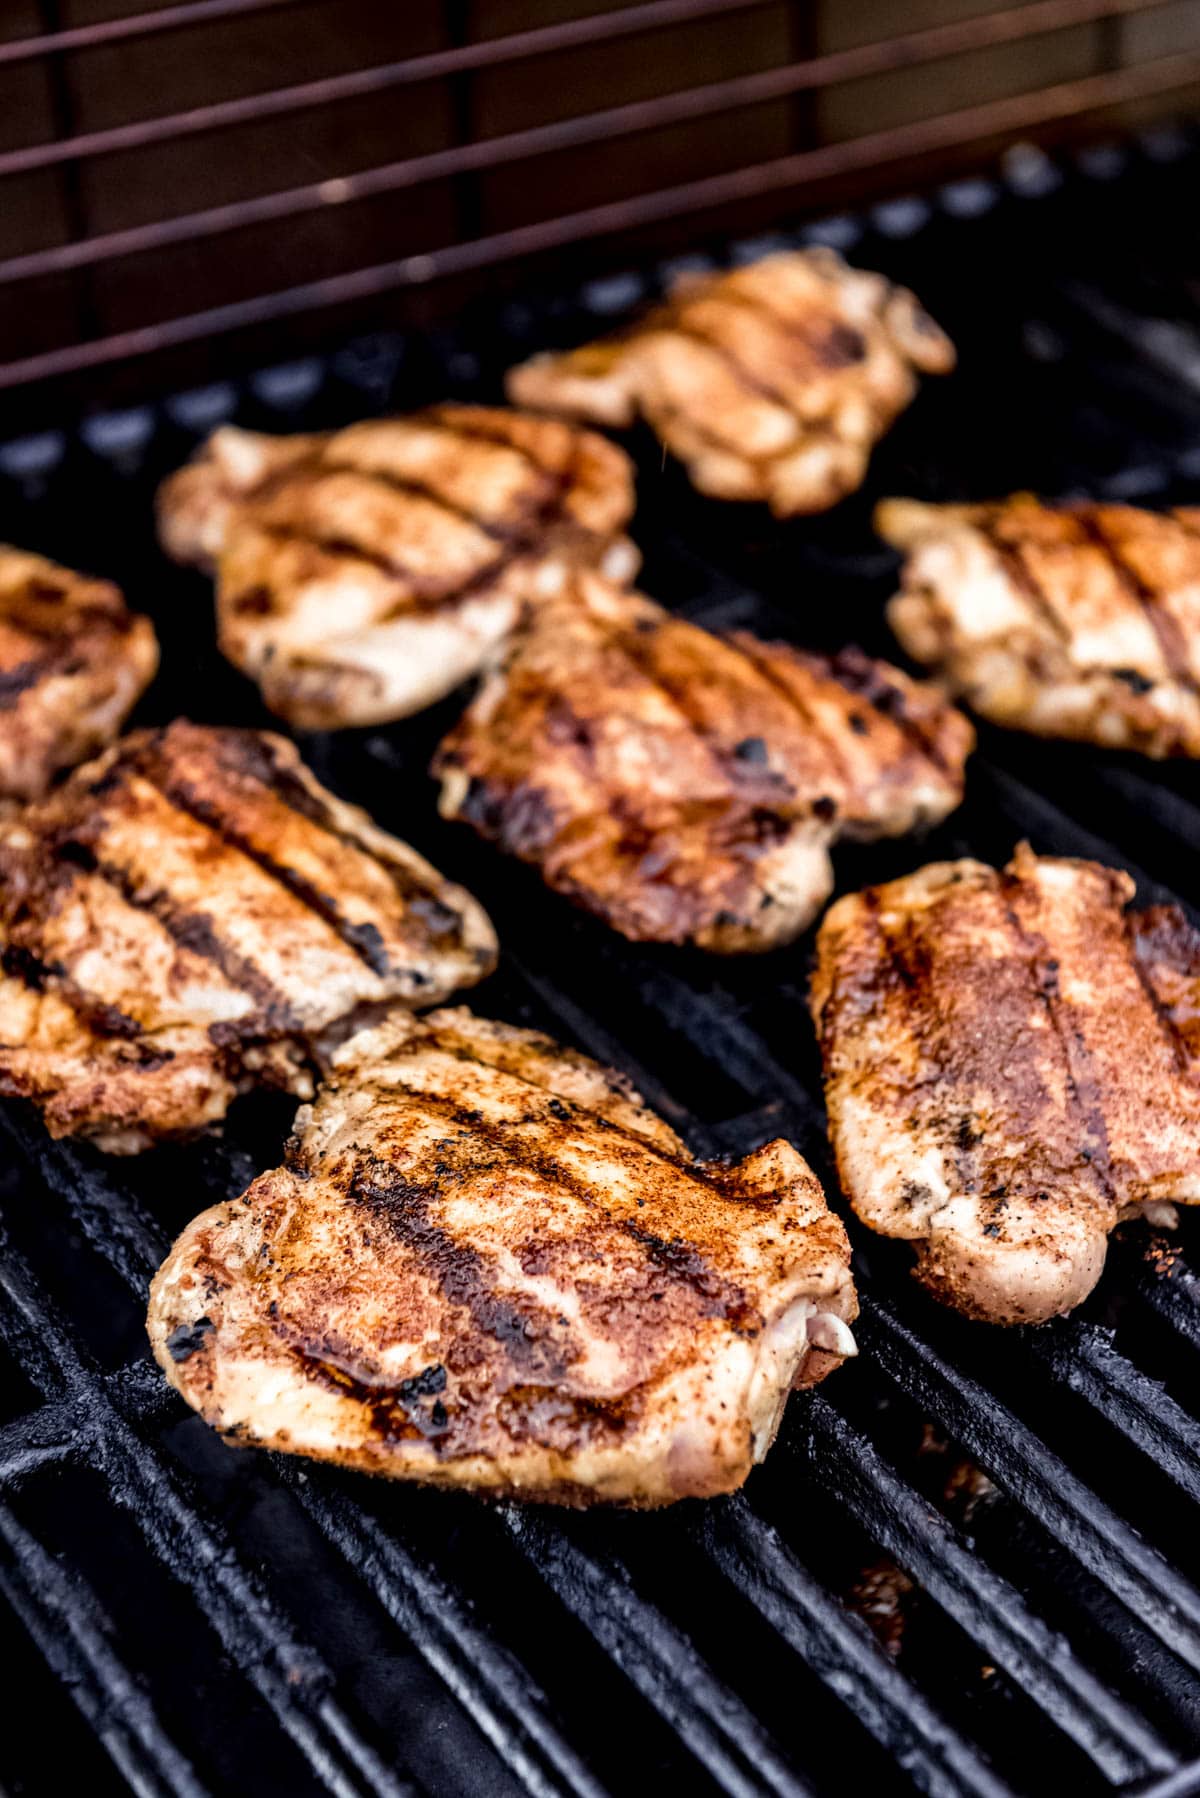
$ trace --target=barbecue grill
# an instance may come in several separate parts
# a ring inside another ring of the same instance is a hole
[[[291,1108],[259,1095],[238,1103],[223,1136],[121,1162],[47,1139],[29,1112],[4,1107],[0,1316],[0,1627],[9,1681],[0,1775],[8,1792],[345,1794],[790,1794],[913,1790],[939,1795],[1119,1791],[1175,1798],[1200,1790],[1200,1416],[1200,1239],[1193,1219],[1172,1236],[1139,1225],[1117,1233],[1101,1287],[1071,1319],[1034,1331],[988,1329],[940,1310],[907,1279],[904,1248],[856,1233],[862,1356],[814,1393],[792,1397],[778,1445],[738,1497],[642,1517],[494,1508],[224,1447],[172,1394],[148,1359],[142,1323],[148,1278],[182,1224],[277,1160]],[[868,531],[869,506],[884,493],[973,498],[1022,487],[1158,505],[1200,498],[1200,257],[1193,228],[1200,145],[1185,129],[1161,127],[1055,159],[1024,145],[972,176],[750,239],[691,231],[687,264],[715,266],[786,244],[823,242],[912,285],[960,346],[960,374],[929,387],[876,454],[868,489],[825,518],[789,524],[700,500],[646,439],[637,442],[645,588],[700,623],[888,653],[882,610],[896,566]],[[139,400],[71,422],[61,388],[25,399],[30,429],[0,446],[0,535],[116,577],[160,629],[165,669],[134,721],[269,722],[254,691],[216,656],[207,583],[162,562],[148,526],[153,486],[218,422],[308,430],[448,396],[497,399],[503,367],[541,346],[583,340],[658,292],[679,264],[610,253],[606,270],[570,284],[525,275],[500,304],[470,303],[421,336],[378,329],[250,367],[238,343],[209,349],[205,382],[158,391],[143,368]],[[833,1191],[814,1042],[805,1007],[808,943],[748,963],[630,945],[543,890],[535,875],[436,818],[428,755],[456,708],[450,703],[406,725],[304,741],[315,771],[485,899],[505,947],[500,971],[470,999],[484,1013],[539,1026],[623,1069],[700,1153],[742,1152],[776,1133],[791,1136]],[[1194,772],[984,730],[962,810],[929,838],[838,852],[841,891],[947,854],[1003,860],[1017,840],[1130,868],[1143,901],[1177,899],[1200,922],[1200,789]],[[84,340],[4,379],[22,382],[163,347]]]

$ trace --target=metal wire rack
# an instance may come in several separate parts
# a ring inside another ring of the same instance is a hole
[[[863,1357],[812,1396],[793,1398],[782,1440],[739,1498],[651,1517],[567,1516],[498,1510],[225,1449],[164,1390],[141,1345],[144,1288],[176,1227],[277,1159],[287,1108],[247,1103],[222,1138],[120,1164],[47,1139],[17,1107],[0,1116],[10,1143],[0,1278],[0,1590],[38,1654],[19,1654],[5,1747],[18,1793],[60,1790],[74,1710],[97,1792],[112,1772],[139,1793],[265,1792],[606,1794],[663,1789],[740,1795],[913,1790],[939,1795],[1119,1791],[1173,1797],[1200,1789],[1200,1422],[1195,1399],[1200,1310],[1194,1234],[1123,1233],[1099,1293],[1074,1319],[1034,1332],[995,1332],[942,1313],[911,1286],[897,1245],[859,1242]],[[869,493],[821,521],[778,527],[750,510],[705,505],[643,444],[639,522],[647,589],[702,621],[885,650],[880,608],[895,567],[867,530],[867,505],[882,490],[977,494],[1021,485],[1163,502],[1196,494],[1200,268],[1164,222],[1181,216],[1200,164],[1187,136],[1161,133],[1063,165],[1023,152],[996,174],[806,230],[914,283],[961,343],[961,376],[926,394],[881,450]],[[805,946],[750,964],[633,948],[543,892],[534,878],[435,818],[423,771],[445,711],[405,726],[306,743],[317,771],[486,897],[506,948],[500,974],[473,998],[481,1010],[541,1025],[627,1070],[700,1151],[738,1151],[782,1131],[831,1182],[805,992]],[[157,616],[168,672],[146,713],[260,720],[250,689],[216,660],[205,584],[166,568],[147,546],[153,481],[219,418],[302,429],[451,392],[494,395],[503,365],[536,344],[579,338],[661,287],[671,268],[638,264],[574,291],[530,290],[417,342],[380,335],[90,420],[82,430],[40,430],[0,446],[0,530],[115,576]],[[1002,858],[1017,839],[1130,867],[1145,899],[1176,895],[1200,917],[1200,795],[1192,772],[984,733],[964,809],[928,841],[848,851],[838,865],[843,889],[943,853]],[[53,1728],[18,1700],[45,1662],[61,1684]],[[697,244],[699,262],[753,256],[783,238]]]

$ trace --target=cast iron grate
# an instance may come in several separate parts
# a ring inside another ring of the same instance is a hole
[[[793,1399],[778,1448],[737,1499],[645,1518],[517,1513],[228,1451],[180,1407],[147,1362],[139,1326],[146,1282],[176,1228],[277,1157],[288,1108],[246,1102],[222,1139],[118,1164],[45,1138],[29,1116],[7,1109],[0,1300],[0,1571],[13,1684],[2,1758],[9,1792],[51,1793],[86,1770],[95,1791],[391,1794],[820,1793],[873,1788],[955,1794],[1200,1791],[1199,1284],[1189,1223],[1177,1242],[1138,1228],[1116,1241],[1103,1287],[1076,1318],[1038,1332],[996,1333],[941,1313],[909,1286],[903,1252],[861,1241],[862,1358],[811,1397]],[[742,622],[812,643],[888,648],[879,608],[895,569],[866,528],[870,499],[885,491],[980,494],[1022,486],[1159,502],[1196,495],[1200,479],[1200,263],[1172,221],[1192,217],[1200,156],[1185,135],[1164,133],[1065,167],[1019,152],[1003,173],[808,230],[914,283],[961,343],[961,375],[927,392],[882,449],[868,492],[826,519],[789,526],[700,502],[644,444],[639,524],[648,590],[706,622]],[[700,1150],[743,1149],[775,1132],[790,1133],[828,1179],[815,1051],[804,1008],[807,945],[746,966],[630,947],[543,892],[535,879],[436,819],[424,768],[447,712],[399,728],[307,742],[317,770],[485,897],[507,950],[478,1007],[546,1027],[627,1069]],[[167,669],[145,712],[262,721],[252,692],[215,658],[204,583],[165,568],[148,540],[153,482],[220,418],[301,429],[450,392],[490,394],[504,365],[538,343],[581,335],[654,290],[669,270],[629,270],[573,296],[539,294],[416,345],[376,336],[333,352],[0,446],[1,532],[118,577],[160,623]],[[1145,897],[1178,896],[1200,916],[1200,789],[1194,773],[984,734],[964,809],[929,840],[848,852],[838,866],[843,889],[947,852],[1002,857],[1017,839],[1130,866]],[[705,261],[770,246],[698,244]]]

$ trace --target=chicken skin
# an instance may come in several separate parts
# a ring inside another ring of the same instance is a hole
[[[823,511],[861,485],[875,444],[916,395],[918,373],[946,373],[954,366],[954,347],[908,292],[878,275],[851,269],[831,250],[815,249],[774,255],[747,266],[714,275],[685,275],[674,284],[666,302],[618,333],[566,353],[543,353],[510,372],[506,388],[513,403],[613,428],[627,428],[642,416],[670,451],[685,463],[695,487],[714,498],[766,502],[778,517]]]
[[[898,671],[850,650],[829,659],[737,633],[725,639],[686,622],[641,596],[580,573],[562,594],[544,604],[439,749],[434,767],[442,782],[441,809],[540,869],[547,883],[634,940],[695,944],[719,952],[765,950],[792,939],[812,920],[832,888],[829,846],[840,836],[893,836],[941,819],[960,802],[972,731],[964,717]]]
[[[226,426],[216,432],[197,459],[165,482],[159,497],[160,535],[168,554],[216,573],[218,642],[226,657],[258,683],[269,708],[300,729],[329,729],[397,720],[439,699],[475,673],[521,615],[573,562],[593,563],[618,580],[633,578],[639,557],[623,531],[634,505],[631,464],[621,451],[593,433],[495,408],[444,404],[405,418],[363,422],[327,436],[271,437]]]
[[[1108,1234],[1118,1222],[1143,1210],[1169,1223],[1171,1203],[1200,1201],[1200,934],[1175,907],[1130,913],[1133,884],[1127,875],[1089,862],[1037,857],[1024,845],[1002,873],[973,860],[929,865],[911,876],[841,899],[821,925],[811,1006],[821,1040],[831,1132],[843,1188],[859,1216],[875,1230],[916,1243],[918,1276],[935,1294],[971,1316],[999,1323],[1037,1323],[1072,1309],[1089,1293],[1102,1271]]]
[[[312,1069],[330,1031],[355,1021],[365,1007],[435,1004],[492,969],[495,937],[482,909],[406,846],[375,828],[365,814],[334,799],[303,766],[292,744],[269,734],[175,723],[165,730],[136,732],[72,775],[53,795],[0,826],[0,1092],[34,1101],[53,1136],[81,1134],[113,1153],[134,1153],[163,1138],[186,1137],[219,1120],[236,1094],[259,1082],[309,1097]]]
[[[698,1163],[621,1077],[541,1036],[452,1010],[392,1020],[343,1044],[314,1105],[301,1111],[285,1165],[260,1176],[240,1199],[204,1212],[181,1235],[152,1285],[148,1325],[155,1354],[174,1387],[227,1439],[498,1498],[651,1506],[733,1490],[771,1445],[790,1388],[819,1380],[855,1348],[848,1325],[857,1311],[846,1236],[809,1168],[790,1144],[775,1140],[734,1165]]]
[[[80,575],[34,554],[0,544],[0,803],[36,800],[47,790],[54,776],[110,744],[158,668],[158,644],[149,618],[129,612],[120,590],[109,582]]]
[[[1089,504],[1048,506],[1028,494],[991,504],[942,506],[903,500],[884,501],[875,515],[879,533],[906,554],[902,590],[890,603],[888,619],[912,658],[937,672],[948,691],[994,722],[1043,736],[1078,740],[1155,757],[1200,757],[1200,508],[1156,514],[1128,506]]]

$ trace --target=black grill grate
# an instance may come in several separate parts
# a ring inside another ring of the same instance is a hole
[[[916,1293],[896,1245],[860,1242],[862,1359],[812,1396],[793,1399],[779,1445],[739,1498],[643,1518],[518,1513],[227,1451],[177,1403],[146,1360],[139,1319],[148,1276],[185,1219],[276,1159],[288,1109],[264,1100],[243,1104],[224,1139],[119,1163],[45,1140],[33,1119],[11,1108],[0,1287],[0,1588],[28,1639],[0,1754],[11,1793],[64,1790],[66,1755],[90,1752],[92,1789],[161,1793],[604,1794],[666,1789],[744,1794],[916,1789],[936,1795],[1119,1789],[1160,1795],[1200,1791],[1200,1413],[1195,1400],[1200,1314],[1194,1221],[1174,1241],[1134,1228],[1115,1243],[1106,1280],[1077,1318],[1030,1334],[965,1325]],[[883,491],[978,495],[1019,486],[1156,501],[1196,496],[1200,474],[1200,265],[1190,233],[1200,156],[1184,134],[1162,134],[1061,169],[1030,152],[1010,158],[1003,179],[972,181],[809,231],[913,282],[961,343],[961,375],[928,391],[881,451],[869,493],[825,519],[786,526],[701,501],[645,447],[638,526],[649,590],[706,623],[747,623],[815,644],[889,648],[879,609],[895,569],[867,532],[869,501]],[[745,965],[630,947],[543,892],[536,878],[437,820],[423,767],[453,706],[406,727],[307,742],[317,771],[474,887],[493,910],[507,954],[478,1007],[542,1025],[627,1070],[701,1151],[740,1150],[782,1131],[830,1178],[805,992],[806,945]],[[167,667],[146,714],[263,720],[256,698],[214,655],[205,583],[166,569],[147,544],[152,485],[218,419],[301,429],[453,392],[492,395],[502,366],[536,344],[579,336],[662,285],[662,268],[619,274],[575,296],[537,295],[417,344],[377,336],[335,352],[0,446],[0,532],[116,576],[159,621]],[[1017,838],[1130,866],[1145,896],[1200,904],[1200,786],[1194,773],[984,733],[964,809],[928,841],[847,851],[838,865],[843,889],[947,852],[1003,857]],[[46,1728],[44,1662],[58,1682],[58,1728]],[[699,246],[701,261],[770,246]]]

